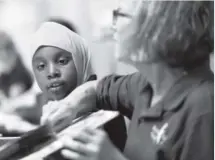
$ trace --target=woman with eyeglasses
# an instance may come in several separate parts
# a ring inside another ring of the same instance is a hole
[[[213,94],[213,75],[209,68],[208,61],[209,55],[213,50],[213,38],[211,38],[209,25],[213,16],[211,9],[213,2],[205,1],[151,1],[133,0],[123,4],[120,9],[114,12],[115,27],[116,31],[115,35],[116,41],[117,55],[118,59],[135,66],[140,72],[125,76],[112,75],[100,80],[87,83],[79,87],[64,99],[58,102],[61,106],[60,108],[52,106],[52,110],[44,115],[44,121],[51,121],[55,124],[62,115],[70,112],[73,116],[83,111],[90,111],[96,107],[108,110],[116,110],[131,119],[126,145],[123,153],[119,152],[112,144],[104,131],[99,129],[95,130],[87,128],[80,134],[69,136],[63,140],[64,146],[62,153],[66,158],[76,160],[154,160],[213,160],[213,107],[214,103]]]

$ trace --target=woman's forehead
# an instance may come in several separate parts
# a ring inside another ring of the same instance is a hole
[[[138,6],[138,4],[143,0],[120,0],[119,3],[120,4],[116,7],[122,12],[129,13],[131,15],[133,15],[135,12]]]

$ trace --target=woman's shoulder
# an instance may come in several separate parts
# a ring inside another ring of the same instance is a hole
[[[138,95],[147,89],[148,83],[145,77],[142,73],[138,72],[127,75],[120,75],[114,74],[104,77],[101,81],[100,79],[98,90],[104,90],[104,88],[110,88],[114,90],[114,93],[118,88],[118,91],[123,93],[124,95],[125,93],[133,97],[137,96]]]
[[[149,87],[149,84],[146,78],[146,76],[143,76],[145,75],[139,72],[137,72],[130,75],[130,85],[134,87],[131,88],[135,88],[136,91],[140,91],[141,92],[145,90]]]
[[[187,97],[186,100],[185,104],[187,105],[187,109],[192,112],[193,115],[198,116],[198,117],[206,114],[209,115],[213,116],[214,112],[214,81],[211,79],[206,79],[192,90]]]

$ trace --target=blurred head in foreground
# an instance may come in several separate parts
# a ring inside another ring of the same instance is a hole
[[[126,2],[124,0],[118,9],[114,11],[113,23],[116,30],[115,37],[117,45],[116,46],[116,55],[119,60],[138,66],[141,65],[147,65],[157,63],[164,63],[173,68],[180,68],[188,70],[199,66],[209,59],[209,55],[213,50],[213,1],[153,1],[134,0]]]

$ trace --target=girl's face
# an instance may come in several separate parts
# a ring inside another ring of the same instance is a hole
[[[33,70],[38,84],[41,89],[47,96],[50,100],[59,100],[65,97],[66,96],[76,88],[77,84],[77,73],[73,59],[72,54],[66,51],[59,48],[49,46],[45,46],[38,49],[34,55],[32,64],[33,66]]]

